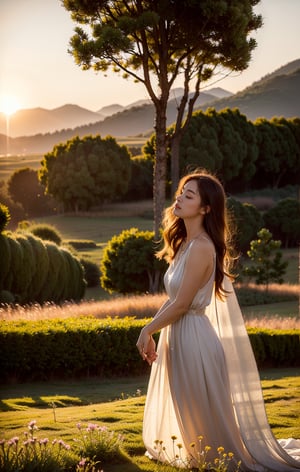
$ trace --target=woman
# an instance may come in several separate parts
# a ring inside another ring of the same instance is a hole
[[[143,439],[149,456],[181,467],[196,466],[202,450],[206,451],[206,461],[214,462],[219,446],[234,455],[230,464],[234,471],[241,460],[241,471],[280,471],[285,472],[300,469],[300,463],[283,449],[273,435],[267,421],[257,368],[237,301],[230,281],[229,268],[229,233],[226,217],[225,196],[223,188],[217,178],[204,172],[196,172],[183,178],[179,185],[174,205],[166,210],[164,221],[164,248],[157,256],[168,258],[170,265],[164,279],[168,299],[155,316],[141,331],[137,344],[141,356],[152,366],[144,414]],[[157,353],[152,335],[161,329]]]

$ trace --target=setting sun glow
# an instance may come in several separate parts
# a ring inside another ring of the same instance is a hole
[[[18,100],[14,96],[6,95],[0,98],[0,112],[2,112],[6,115],[9,116],[15,113],[20,108]]]

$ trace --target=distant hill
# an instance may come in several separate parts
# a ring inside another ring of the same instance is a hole
[[[142,99],[125,106],[114,104],[103,107],[98,111],[94,112],[75,105],[68,104],[51,110],[42,108],[26,109],[20,110],[10,117],[8,133],[10,137],[27,136],[32,136],[38,134],[43,134],[85,126],[102,121],[111,116],[146,105],[153,108],[151,100]],[[220,92],[222,96],[226,96],[231,93],[221,89],[216,89],[216,94],[209,93],[202,94],[201,103],[212,100],[218,97]],[[145,114],[145,123],[141,122],[138,133],[148,128],[153,127],[153,110],[148,117]],[[7,123],[5,114],[0,112],[0,134],[7,134]],[[171,95],[171,98],[175,98],[182,94],[182,89],[175,89]],[[124,135],[121,129],[118,134]],[[110,134],[115,134],[115,132],[106,131]],[[132,128],[129,133],[132,134]],[[107,128],[105,123],[104,128]]]
[[[34,135],[38,133],[45,133],[52,132],[66,128],[74,128],[81,125],[96,122],[104,118],[104,115],[97,112],[93,112],[73,104],[66,104],[66,105],[50,110],[42,108],[24,109],[18,111],[10,117],[9,135],[13,137],[20,136]],[[6,117],[4,113],[0,113],[0,133],[6,134]]]
[[[233,95],[225,90],[219,88],[211,89],[201,93],[195,108],[205,110],[211,105],[218,110],[228,107],[237,108],[250,119],[254,120],[258,117],[272,118],[274,116],[282,116],[288,118],[300,116],[300,58],[280,68],[257,81],[243,91]],[[143,135],[149,135],[153,133],[155,115],[153,106],[150,100],[141,100],[125,107],[116,104],[99,110],[99,114],[89,111],[93,115],[102,116],[102,119],[95,122],[90,121],[75,127],[70,126],[53,133],[42,133],[32,136],[26,136],[10,138],[9,143],[10,153],[44,153],[50,151],[55,144],[66,141],[77,135],[81,137],[90,134],[98,134],[102,136],[111,135],[117,137],[125,137]],[[170,95],[167,116],[168,126],[174,122],[177,112],[178,99],[182,93],[182,89],[174,89]],[[0,139],[0,154],[4,154],[6,150],[6,137],[4,132]],[[60,110],[71,105],[67,105],[55,110]]]
[[[155,115],[153,106],[150,100],[144,104],[139,106],[128,106],[122,111],[113,114],[100,121],[90,124],[78,126],[74,128],[65,128],[53,133],[41,133],[31,136],[11,137],[9,140],[9,149],[10,153],[24,154],[35,153],[44,153],[50,151],[55,144],[68,140],[75,136],[82,137],[89,134],[92,135],[99,134],[102,136],[111,135],[117,137],[127,137],[153,133]],[[178,97],[169,101],[167,116],[167,120],[168,126],[174,122],[177,112]],[[202,92],[196,103],[200,106],[212,101],[216,97],[211,94]],[[7,142],[4,133],[0,138],[0,154],[5,154],[7,147]],[[175,96],[179,97],[182,92],[182,89],[176,89]],[[223,91],[225,94],[230,92]],[[103,111],[108,113],[108,110]]]
[[[270,119],[274,116],[282,116],[286,118],[300,117],[300,59],[278,69],[271,74],[269,74],[246,89],[230,97],[211,102],[207,106],[212,106],[218,111],[225,108],[238,108],[242,114],[246,115],[248,119],[254,120],[260,117]]]

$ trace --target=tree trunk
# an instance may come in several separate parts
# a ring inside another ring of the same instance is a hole
[[[167,165],[166,166],[167,153],[166,118],[167,100],[160,100],[158,104],[156,104],[156,122],[155,126],[156,136],[156,147],[153,182],[153,198],[154,220],[154,236],[157,241],[160,237],[160,231],[163,212],[165,207],[166,191],[166,173]]]
[[[178,186],[180,176],[179,167],[179,155],[180,139],[180,135],[176,135],[178,136],[174,136],[171,142],[171,194],[172,198],[174,196]]]

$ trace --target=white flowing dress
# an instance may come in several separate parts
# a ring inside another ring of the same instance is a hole
[[[241,313],[230,281],[226,277],[223,287],[231,292],[222,303],[214,296],[214,270],[207,283],[197,293],[188,312],[177,321],[161,330],[158,346],[158,358],[152,365],[144,413],[143,438],[147,453],[150,457],[182,467],[186,467],[186,459],[190,461],[190,465],[196,466],[197,462],[194,458],[208,445],[211,449],[207,452],[206,461],[213,461],[218,455],[217,450],[220,446],[234,455],[231,465],[232,470],[236,470],[237,461],[241,461],[241,471],[269,471],[288,472],[300,469],[300,440],[286,440],[286,448],[290,446],[289,455],[272,434],[266,415],[260,381],[254,357]],[[175,298],[183,276],[187,257],[193,240],[184,252],[178,253],[166,272],[164,280],[167,293],[171,302]],[[204,438],[199,441],[199,435]]]

